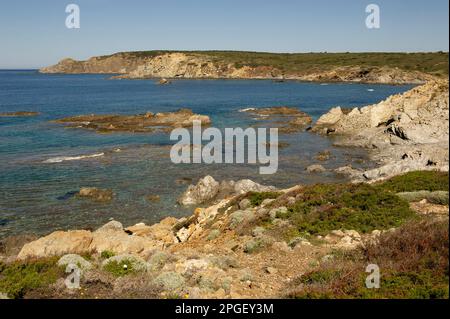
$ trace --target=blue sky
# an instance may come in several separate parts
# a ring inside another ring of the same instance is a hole
[[[250,0],[88,0],[18,0],[10,1],[2,0],[0,4],[0,68],[34,68],[52,64],[65,57],[84,59],[96,55],[108,54],[120,51],[162,49],[185,50],[210,50],[214,49],[282,52],[313,52],[421,51],[448,51],[449,0]],[[71,3],[79,4],[81,12],[81,28],[76,30],[65,28],[65,6]],[[381,29],[367,29],[365,25],[365,7],[371,3],[379,4],[381,11]]]

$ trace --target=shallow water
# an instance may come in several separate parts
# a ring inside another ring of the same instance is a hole
[[[126,225],[138,222],[153,223],[168,215],[179,216],[190,214],[192,210],[176,206],[176,199],[187,186],[175,183],[178,178],[189,178],[194,181],[208,174],[219,180],[249,178],[261,183],[282,187],[303,183],[343,181],[343,177],[331,173],[307,174],[304,167],[318,162],[313,157],[320,151],[327,149],[332,151],[332,159],[322,164],[327,168],[334,168],[351,163],[355,166],[368,164],[363,150],[332,147],[332,140],[306,132],[280,136],[280,141],[289,143],[288,147],[280,149],[279,169],[275,175],[258,175],[258,165],[190,164],[172,164],[169,157],[170,141],[166,134],[138,134],[124,133],[102,134],[80,129],[69,129],[49,121],[71,115],[95,113],[113,113],[130,114],[173,111],[183,107],[190,108],[197,113],[209,115],[215,127],[247,127],[255,124],[251,117],[237,111],[244,108],[285,105],[298,107],[316,118],[334,106],[353,107],[376,103],[390,95],[407,91],[412,86],[398,86],[355,84],[322,84],[294,82],[277,83],[263,80],[178,80],[167,86],[155,85],[153,80],[107,80],[108,75],[45,75],[32,71],[0,71],[0,113],[24,110],[41,112],[37,117],[0,118],[0,237],[21,233],[46,233],[58,229],[97,227],[113,217]],[[103,204],[74,198],[72,193],[84,186],[112,188],[116,195],[112,202]],[[145,197],[151,194],[161,196],[160,202],[148,202]]]

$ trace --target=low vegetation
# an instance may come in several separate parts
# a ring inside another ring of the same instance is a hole
[[[449,191],[449,176],[448,172],[428,171],[416,171],[414,172],[410,172],[402,175],[396,176],[392,178],[387,181],[377,184],[376,188],[381,190],[390,191],[395,193],[404,192],[410,192],[426,190],[427,191]]]
[[[281,195],[283,193],[277,192],[251,192],[249,193],[248,193],[247,197],[250,201],[252,206],[254,207],[256,206],[260,206],[265,199],[275,199]]]
[[[133,260],[124,259],[120,261],[118,261],[114,260],[109,262],[104,266],[104,270],[105,270],[115,276],[118,277],[124,276],[130,274],[135,273]]]
[[[361,233],[367,233],[377,229],[387,229],[398,226],[406,220],[413,217],[414,213],[409,207],[408,203],[394,194],[386,191],[381,191],[367,184],[319,184],[303,188],[296,198],[295,204],[289,206],[287,212],[277,214],[278,218],[287,219],[298,230],[299,234],[308,235],[324,235],[333,230],[342,229],[355,230]]]
[[[27,292],[47,286],[53,283],[64,274],[64,268],[57,266],[58,258],[52,258],[48,259],[43,259],[35,261],[23,262],[16,262],[8,264],[0,263],[0,291],[7,294],[11,298],[23,298]]]
[[[407,223],[392,233],[385,233],[381,236],[378,244],[367,245],[365,249],[350,253],[337,255],[333,260],[321,264],[317,269],[298,278],[293,285],[287,297],[296,298],[391,298],[399,299],[410,298],[416,299],[428,298],[449,298],[449,275],[449,254],[448,221],[434,221],[424,220],[420,222]],[[371,289],[366,288],[365,280],[368,275],[365,271],[368,264],[376,264],[380,270],[380,287]]]
[[[420,53],[329,53],[325,52],[319,53],[278,53],[256,52],[234,51],[138,51],[134,52],[117,53],[129,55],[134,58],[151,58],[163,54],[171,52],[181,52],[205,56],[213,61],[220,63],[229,63],[239,67],[246,65],[251,67],[264,66],[270,66],[275,67],[284,72],[304,72],[314,70],[318,71],[331,69],[335,67],[354,66],[359,66],[368,68],[373,67],[383,67],[398,68],[407,71],[418,71],[439,76],[444,76],[448,75],[448,52]],[[105,58],[110,56],[104,56],[99,58]]]

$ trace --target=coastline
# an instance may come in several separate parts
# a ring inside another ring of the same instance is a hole
[[[231,195],[196,208],[191,216],[177,219],[170,216],[153,225],[137,224],[125,228],[119,221],[112,221],[94,231],[82,230],[57,231],[38,239],[18,239],[10,254],[2,258],[3,262],[33,265],[35,261],[51,259],[51,265],[67,265],[69,260],[85,266],[83,283],[92,289],[87,295],[108,298],[116,295],[133,297],[133,292],[140,298],[213,298],[310,297],[308,288],[314,292],[314,285],[295,286],[298,280],[330,266],[326,261],[333,260],[356,266],[354,262],[334,255],[335,250],[360,255],[362,250],[375,249],[384,243],[394,245],[405,232],[426,232],[441,230],[448,222],[448,148],[443,147],[448,141],[448,80],[432,80],[402,94],[392,96],[377,104],[345,111],[337,107],[322,116],[311,129],[316,133],[336,137],[336,144],[370,149],[371,158],[383,165],[373,170],[364,172],[355,170],[351,167],[343,167],[340,172],[348,174],[353,183],[338,185],[330,184],[305,186],[297,185],[281,190],[258,188]],[[31,289],[31,297],[60,296],[80,298],[79,291],[68,292],[61,279],[37,292]],[[315,219],[315,210],[331,212],[324,221]],[[209,192],[212,183],[200,183],[192,187],[206,187],[199,193]],[[303,212],[313,214],[305,220],[294,217]],[[360,205],[378,213],[366,215]],[[354,219],[348,212],[363,217]],[[100,288],[94,285],[99,280],[102,284]],[[129,280],[133,288],[124,284]],[[412,239],[410,245],[419,245]],[[113,287],[112,291],[101,287]]]

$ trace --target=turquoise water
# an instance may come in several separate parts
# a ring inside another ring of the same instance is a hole
[[[153,223],[168,215],[179,216],[189,214],[192,210],[176,206],[176,199],[186,187],[175,182],[181,178],[190,178],[194,181],[208,173],[219,180],[249,178],[258,182],[282,187],[305,183],[341,181],[342,177],[330,172],[312,175],[305,172],[305,167],[316,162],[314,155],[327,148],[333,152],[333,159],[323,165],[330,169],[351,163],[355,166],[362,165],[366,156],[362,150],[332,147],[332,140],[306,132],[280,136],[280,140],[289,143],[289,147],[280,149],[279,170],[275,175],[258,175],[258,165],[238,165],[172,164],[169,157],[171,142],[166,134],[138,134],[124,133],[104,134],[78,129],[70,129],[50,121],[71,115],[110,113],[130,114],[173,111],[182,108],[190,108],[197,113],[209,115],[215,127],[247,127],[255,123],[252,118],[237,111],[243,108],[286,105],[298,107],[316,118],[334,106],[353,107],[375,103],[393,94],[406,91],[410,86],[367,85],[363,84],[323,84],[292,82],[278,83],[262,80],[178,80],[167,86],[155,85],[154,80],[107,80],[108,75],[45,75],[31,71],[0,71],[0,112],[37,111],[42,114],[35,117],[0,117],[0,237],[21,233],[46,233],[59,229],[96,227],[114,218],[127,225],[138,222]],[[117,195],[112,202],[103,204],[77,199],[67,195],[83,186],[111,188]],[[97,154],[104,153],[101,157],[55,163],[45,162],[54,158]],[[151,194],[161,196],[160,202],[148,202],[145,197]]]

